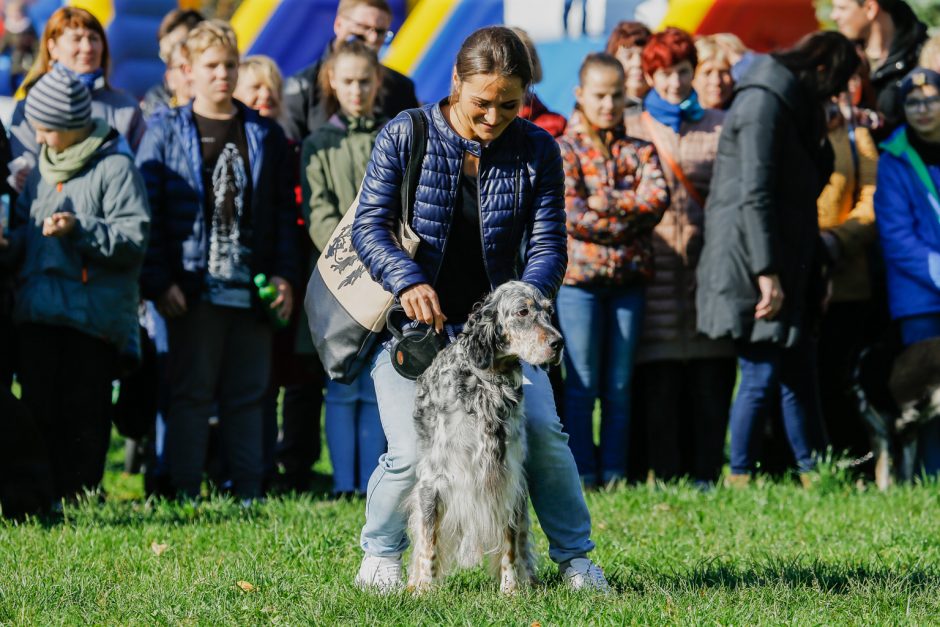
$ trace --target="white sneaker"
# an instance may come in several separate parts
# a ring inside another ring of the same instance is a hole
[[[355,585],[361,589],[383,593],[387,593],[401,588],[403,583],[401,556],[393,557],[381,557],[366,554],[363,559],[358,573],[355,579]]]
[[[575,558],[566,563],[561,574],[564,581],[572,590],[588,590],[608,594],[611,590],[602,569],[587,558]]]

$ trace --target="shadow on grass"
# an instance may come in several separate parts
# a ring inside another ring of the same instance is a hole
[[[40,516],[32,516],[17,521],[0,519],[0,525],[34,525],[47,529],[59,526],[133,527],[145,524],[184,525],[210,525],[233,521],[265,520],[299,515],[311,509],[358,500],[346,497],[337,499],[325,494],[291,493],[271,497],[250,503],[243,503],[232,497],[215,494],[197,501],[168,499],[160,497],[152,497],[145,500],[108,500],[101,502],[93,498],[85,499],[65,506],[62,511]]]
[[[763,588],[781,585],[790,588],[807,588],[833,594],[857,593],[857,588],[875,586],[883,589],[893,587],[935,589],[940,588],[940,567],[929,565],[899,565],[894,568],[876,564],[844,564],[805,559],[784,559],[777,557],[768,557],[756,562],[739,561],[736,565],[716,559],[697,565],[687,570],[671,569],[649,565],[636,568],[620,567],[611,572],[611,583],[619,591],[631,590],[641,594],[652,589],[695,590],[714,588],[734,590],[744,588]]]

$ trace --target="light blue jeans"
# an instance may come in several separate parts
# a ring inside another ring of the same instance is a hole
[[[605,483],[625,476],[627,463],[628,439],[630,429],[631,383],[645,300],[645,289],[641,286],[626,287],[610,286],[564,286],[560,289],[557,300],[558,319],[566,344],[564,361],[565,369],[564,405],[565,429],[570,435],[570,446],[580,474],[586,484]],[[601,403],[600,444],[594,445],[593,418],[595,402],[599,398]]]
[[[548,377],[544,370],[523,364],[524,402],[527,422],[528,456],[525,467],[532,503],[539,521],[549,541],[549,556],[557,563],[585,555],[595,547],[590,538],[591,526],[590,515],[583,497],[576,467],[558,417]],[[369,482],[366,506],[366,521],[361,533],[360,545],[367,554],[389,557],[401,555],[409,544],[406,534],[407,516],[401,506],[415,482],[415,472],[417,437],[413,422],[415,383],[399,375],[392,367],[388,351],[381,346],[372,360],[372,373],[382,423],[388,443],[388,451],[381,459]]]
[[[386,442],[379,417],[373,382],[368,372],[363,372],[350,385],[329,381],[326,387],[325,410],[325,430],[333,471],[333,492],[338,493],[358,491],[364,493],[369,479],[386,447]]]

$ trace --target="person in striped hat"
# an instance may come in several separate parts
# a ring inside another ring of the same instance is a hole
[[[137,317],[138,279],[148,239],[150,218],[145,184],[130,155],[120,149],[121,135],[104,120],[92,118],[90,90],[72,73],[56,67],[37,81],[26,97],[25,112],[40,147],[38,161],[17,200],[9,234],[0,233],[0,263],[17,272],[14,314],[19,344],[17,370],[24,404],[29,408],[46,445],[54,483],[56,501],[72,499],[100,486],[110,434],[111,381],[138,362],[140,351]]]

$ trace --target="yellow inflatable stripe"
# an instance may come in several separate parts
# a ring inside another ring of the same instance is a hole
[[[95,16],[106,30],[114,16],[114,9],[112,0],[71,0],[68,4],[77,8],[85,9]]]
[[[383,60],[384,65],[407,75],[413,71],[422,55],[427,49],[458,3],[465,0],[420,0],[409,15],[396,36]]]
[[[249,49],[270,18],[281,2],[281,0],[245,0],[236,11],[231,20],[231,25],[236,33],[240,51],[243,53]]]
[[[715,2],[715,0],[671,0],[666,14],[659,26],[658,31],[668,26],[677,27],[694,34]]]

